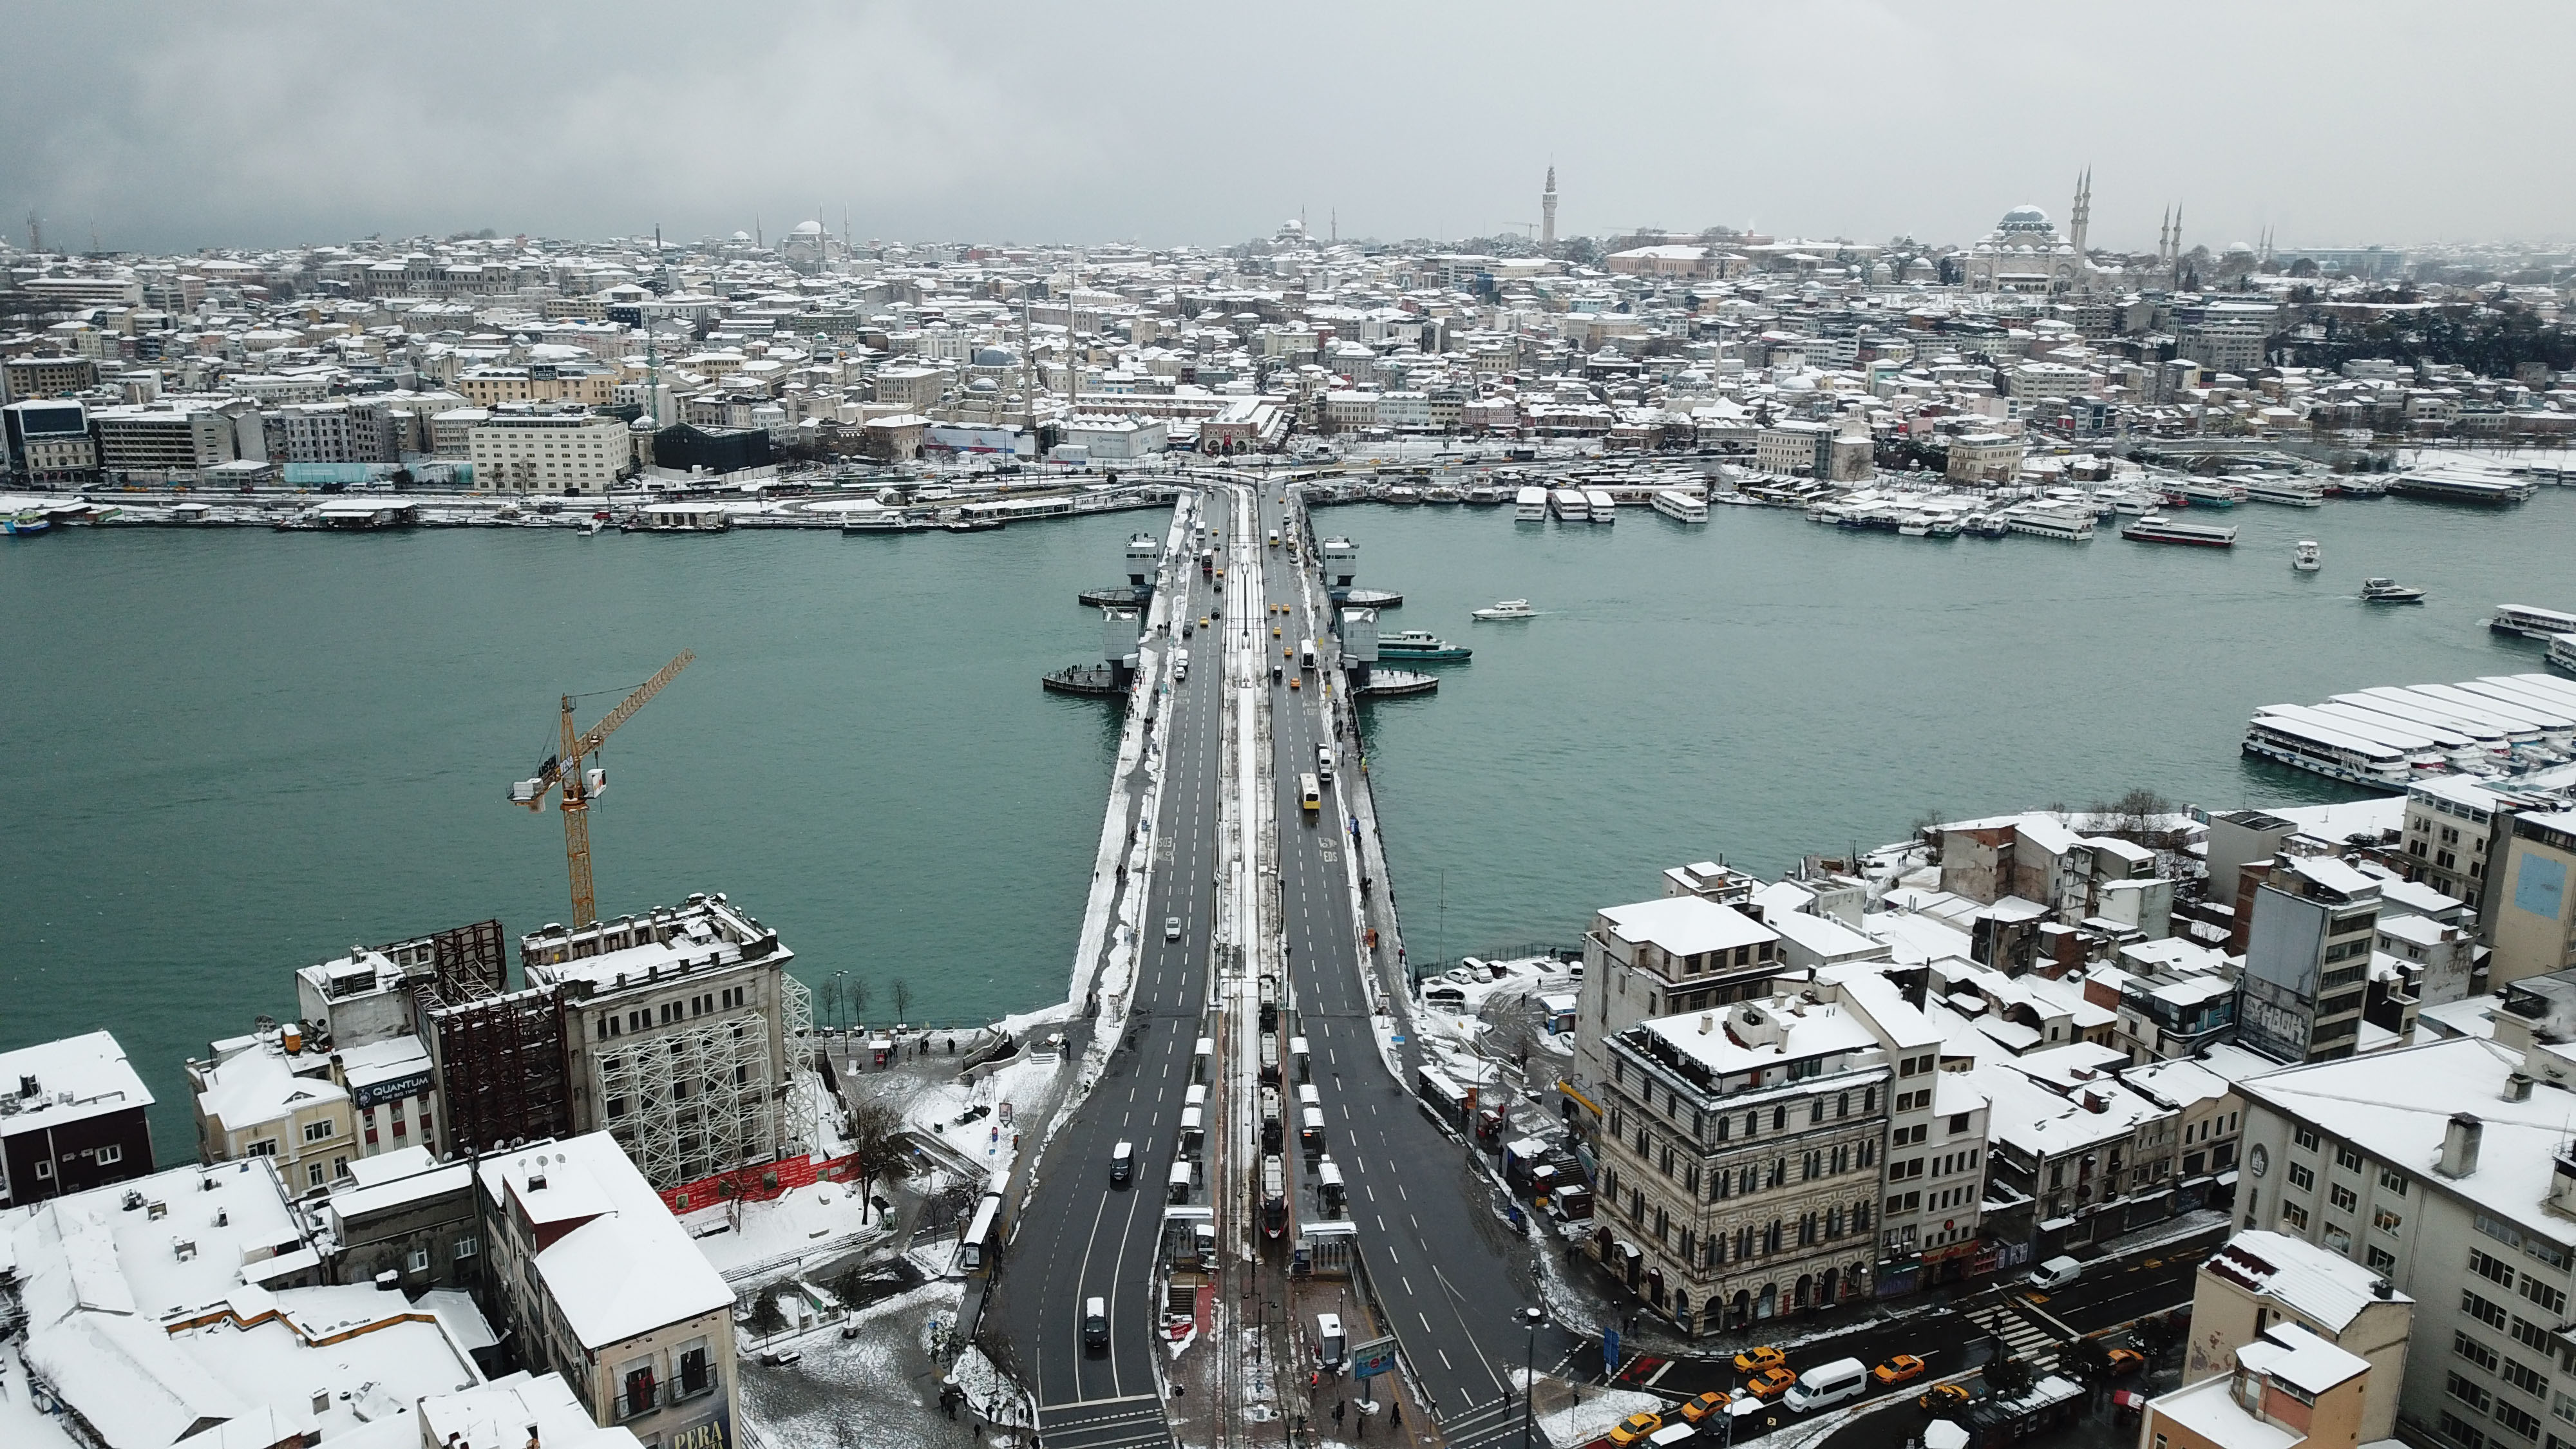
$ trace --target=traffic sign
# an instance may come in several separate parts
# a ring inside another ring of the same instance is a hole
[[[1393,1372],[1396,1366],[1397,1343],[1393,1337],[1383,1337],[1354,1346],[1349,1352],[1353,1376],[1362,1380],[1382,1374]]]
[[[1605,1331],[1603,1340],[1604,1376],[1615,1374],[1619,1361],[1619,1332],[1614,1328]]]

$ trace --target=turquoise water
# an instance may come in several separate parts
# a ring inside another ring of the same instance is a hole
[[[2088,545],[2027,538],[1932,540],[1824,528],[1785,510],[1718,508],[1697,528],[1625,507],[1612,528],[1514,522],[1507,509],[1371,505],[1325,510],[1317,532],[1350,534],[1362,549],[1360,583],[1406,594],[1387,627],[1428,629],[1477,650],[1472,662],[1443,666],[1438,694],[1368,705],[1373,774],[1411,953],[1418,960],[1578,938],[1592,907],[1658,895],[1664,867],[1720,856],[1762,872],[1903,837],[1919,819],[2112,800],[2136,785],[2214,809],[2351,798],[2341,785],[2241,756],[2238,745],[2252,708],[2362,688],[2542,669],[2538,644],[2494,639],[2481,622],[2498,601],[2576,609],[2576,491],[2549,490],[2503,514],[2383,499],[2298,510],[2247,504],[2218,516],[2240,528],[2233,551],[2125,543],[2109,525]],[[2357,585],[2378,573],[2430,590],[2419,608],[2364,607]],[[1543,615],[1517,623],[1471,622],[1470,608],[1526,596]],[[2296,575],[2288,563],[2297,538],[2321,541],[2324,571]]]
[[[354,538],[239,531],[69,530],[0,550],[0,611],[13,625],[0,732],[10,746],[0,865],[10,895],[0,937],[0,1047],[110,1026],[156,1093],[155,1131],[164,1158],[194,1154],[180,1061],[262,1013],[293,1014],[292,970],[345,950],[495,915],[514,933],[570,916],[560,817],[508,807],[503,793],[555,748],[560,692],[602,690],[577,711],[586,725],[685,646],[699,659],[609,741],[610,788],[591,818],[598,903],[610,915],[721,889],[780,931],[810,983],[846,970],[872,982],[877,1017],[891,1017],[893,982],[910,983],[913,1019],[984,1019],[1061,994],[1074,948],[1116,735],[1109,708],[1040,691],[1041,672],[1098,656],[1099,620],[1073,594],[1116,581],[1126,534],[1169,515],[1130,513],[980,534],[850,538],[794,531],[665,538],[483,529]]]
[[[1117,580],[1126,534],[1165,516],[1137,512],[976,534],[856,538],[790,531],[672,539],[486,529],[356,538],[240,531],[72,530],[0,546],[0,612],[12,625],[0,720],[10,771],[0,798],[0,1047],[110,1026],[147,1075],[164,1157],[192,1152],[180,1061],[260,1014],[292,1011],[291,970],[347,949],[494,915],[517,932],[568,916],[559,819],[507,808],[503,792],[553,748],[558,694],[582,690],[585,723],[685,646],[700,659],[610,742],[611,789],[592,819],[600,909],[611,914],[723,889],[780,931],[809,982],[846,971],[871,982],[880,1019],[903,978],[915,1019],[978,1019],[1060,998],[1076,938],[1116,735],[1108,707],[1040,692],[1039,673],[1096,656],[1100,625],[1073,593]],[[1575,937],[1594,906],[1654,894],[1662,867],[1721,854],[1759,869],[1896,838],[1921,817],[2110,798],[2137,784],[2219,808],[2336,797],[2328,782],[2242,761],[2235,746],[2252,706],[2365,686],[2539,668],[2537,646],[2493,642],[2478,622],[2498,600],[2576,608],[2567,548],[2576,495],[2553,491],[2504,516],[2388,501],[2234,511],[2244,541],[2232,554],[2130,544],[1910,539],[1823,529],[1785,512],[1725,509],[1696,531],[1629,509],[1612,529],[1516,524],[1495,509],[1358,507],[1325,512],[1319,529],[1359,540],[1363,583],[1408,594],[1389,626],[1430,628],[1478,649],[1434,696],[1371,706],[1374,775],[1414,956]],[[2430,588],[2422,609],[2367,610],[2352,594],[2371,572]],[[1544,616],[1522,624],[1470,624],[1468,608],[1527,595]],[[2324,541],[2326,573],[2295,577],[2286,565],[2295,537]]]

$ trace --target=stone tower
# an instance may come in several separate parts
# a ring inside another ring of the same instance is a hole
[[[1553,165],[1548,168],[1542,200],[1542,225],[1541,244],[1543,251],[1552,255],[1556,245],[1556,217],[1558,202],[1558,194]]]

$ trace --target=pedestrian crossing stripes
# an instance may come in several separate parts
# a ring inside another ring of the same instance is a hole
[[[1971,1321],[2005,1344],[2013,1354],[2031,1365],[2036,1370],[2053,1369],[2058,1363],[2057,1342],[2055,1337],[2008,1307],[1996,1306],[1970,1315]]]
[[[1477,1449],[1509,1443],[1517,1445],[1521,1422],[1521,1408],[1518,1398],[1505,1397],[1453,1416],[1444,1416],[1440,1422],[1443,1438],[1450,1449]]]
[[[1158,1397],[1148,1395],[1040,1407],[1038,1416],[1040,1436],[1049,1449],[1169,1449],[1173,1441]]]

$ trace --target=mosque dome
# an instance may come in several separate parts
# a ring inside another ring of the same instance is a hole
[[[1997,229],[2006,232],[2048,232],[2054,228],[2046,212],[2036,206],[2024,204],[2013,208],[2005,214]]]
[[[967,392],[978,394],[998,393],[999,389],[997,382],[990,378],[977,378],[968,383]]]
[[[734,242],[743,243],[751,242],[752,238],[748,231],[738,230],[731,234],[729,240]]]
[[[807,220],[796,225],[793,230],[793,235],[804,237],[812,237],[819,236],[823,230],[822,224],[816,220]]]
[[[1000,347],[984,347],[974,350],[970,365],[989,367],[1006,367],[1016,365],[1019,359],[1012,350]]]

